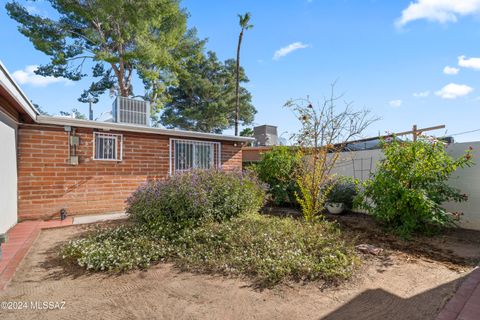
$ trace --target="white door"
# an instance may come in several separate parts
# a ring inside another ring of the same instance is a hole
[[[12,120],[0,113],[0,234],[6,233],[17,221],[17,168],[16,145],[16,125]]]

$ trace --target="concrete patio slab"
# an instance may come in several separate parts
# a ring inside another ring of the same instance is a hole
[[[109,214],[93,215],[83,216],[73,217],[73,223],[74,225],[79,224],[86,224],[100,222],[114,220],[122,219],[126,219],[128,216],[124,213],[112,213],[114,214]]]

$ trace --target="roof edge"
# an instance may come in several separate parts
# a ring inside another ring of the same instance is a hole
[[[0,85],[2,85],[10,95],[27,114],[35,121],[37,116],[39,113],[25,94],[12,77],[2,62],[0,60]]]
[[[37,124],[67,126],[71,126],[87,128],[93,128],[107,130],[113,130],[133,132],[159,134],[171,136],[198,138],[203,138],[215,140],[232,141],[247,142],[251,142],[255,140],[254,138],[248,137],[235,136],[200,132],[182,130],[172,129],[167,129],[152,127],[144,127],[121,123],[103,122],[62,117],[57,117],[38,115],[36,119]]]

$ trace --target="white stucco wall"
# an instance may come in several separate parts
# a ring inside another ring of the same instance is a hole
[[[471,145],[474,149],[473,154],[476,165],[471,167],[457,170],[451,177],[449,184],[459,189],[468,195],[468,201],[460,203],[448,203],[444,205],[446,209],[452,212],[458,211],[464,213],[460,220],[460,225],[465,228],[480,230],[480,141],[476,142],[456,143],[448,146],[447,150],[453,157],[458,157],[464,154],[466,149],[468,149]]]
[[[1,113],[0,114],[0,234],[4,233],[17,222],[17,168],[16,145],[16,125],[11,120]]]
[[[348,152],[342,152],[337,162],[333,172],[339,175],[346,176],[350,176],[360,180],[365,180],[369,178],[371,173],[374,172],[378,162],[383,158],[383,152],[379,149],[375,150],[371,150]]]
[[[449,184],[461,190],[461,192],[466,193],[469,198],[467,202],[457,203],[447,203],[443,206],[449,211],[454,212],[463,212],[459,225],[465,228],[480,230],[480,141],[476,142],[458,143],[450,144],[447,148],[448,153],[454,157],[458,157],[464,154],[465,150],[472,146],[474,149],[474,157],[476,164],[470,168],[460,169],[455,172],[449,181]],[[367,179],[370,174],[375,171],[376,165],[383,157],[382,150],[366,150],[367,151],[344,152],[340,157],[334,170],[338,175],[351,176],[361,180]]]

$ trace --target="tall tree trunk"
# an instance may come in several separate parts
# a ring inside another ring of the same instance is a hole
[[[113,63],[111,63],[112,68],[117,78],[118,91],[118,95],[125,97],[129,97],[129,94],[128,90],[129,84],[124,82],[127,80],[125,79],[124,68],[123,64],[121,64],[117,67],[118,66]]]
[[[237,49],[236,70],[236,88],[235,92],[236,96],[235,117],[234,119],[235,131],[235,136],[238,136],[239,132],[238,131],[240,106],[239,107],[240,102],[239,93],[239,84],[240,78],[239,80],[240,58],[240,51],[243,34],[244,30],[242,29],[239,36],[238,44]]]

